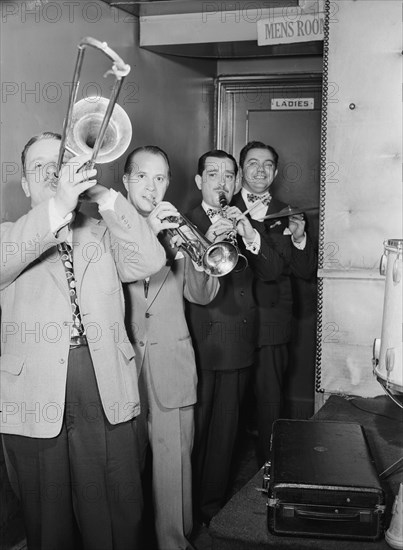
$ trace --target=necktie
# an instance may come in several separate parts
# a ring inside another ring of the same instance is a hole
[[[146,300],[148,296],[149,284],[150,279],[148,278],[143,280],[144,289],[144,293]]]
[[[259,195],[251,193],[247,193],[247,200],[252,203],[253,203],[259,200],[267,207],[270,202],[272,197],[271,197],[270,193],[266,193],[261,195]]]
[[[208,216],[211,220],[214,216],[218,215],[222,215],[221,214],[219,210],[212,209],[210,208],[206,210],[207,217]]]
[[[84,329],[81,318],[76,291],[76,282],[73,269],[72,247],[64,242],[57,245],[64,268],[68,284],[72,315],[72,321],[73,321],[70,333],[70,338],[84,335]]]

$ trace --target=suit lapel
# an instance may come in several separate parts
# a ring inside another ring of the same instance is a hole
[[[171,262],[165,266],[156,274],[151,276],[150,279],[147,305],[148,303],[147,309],[149,309],[156,298],[168,275],[171,269]]]
[[[67,283],[65,270],[62,262],[60,256],[57,246],[54,246],[45,253],[46,255],[45,261],[47,264],[49,271],[51,275],[54,279],[56,284],[60,290],[65,296],[70,305],[70,300],[68,290],[68,283]]]
[[[197,227],[204,235],[210,226],[211,222],[201,205],[199,205],[189,214],[189,218]]]
[[[86,218],[79,213],[73,225],[73,253],[74,273],[80,291],[85,272],[92,261],[96,262],[99,255],[103,253],[102,246],[100,243],[107,228],[100,223]]]

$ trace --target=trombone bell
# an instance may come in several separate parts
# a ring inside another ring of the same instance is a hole
[[[78,154],[86,153],[91,154],[100,130],[109,102],[108,98],[100,97],[87,97],[74,104],[72,114],[70,130],[66,142],[66,148],[72,150]],[[98,153],[96,159],[96,163],[105,163],[110,162],[120,157],[126,150],[130,143],[132,135],[132,128],[130,120],[127,114],[121,106],[115,103],[112,114],[107,127]]]

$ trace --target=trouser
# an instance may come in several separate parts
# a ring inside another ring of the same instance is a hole
[[[273,422],[281,417],[283,402],[283,390],[284,378],[288,363],[288,351],[287,344],[261,346],[257,351],[254,378],[254,391],[256,398],[257,426],[258,432],[258,462],[260,466],[268,460],[272,427]]]
[[[13,435],[3,435],[7,466],[11,483],[21,501],[28,546],[29,550],[74,550],[83,548],[87,550],[120,550],[135,549],[138,545],[143,501],[141,486],[136,429],[136,420],[112,426],[104,415],[89,351],[86,346],[70,349],[67,378],[65,414],[62,429],[58,436],[50,439],[32,438]]]
[[[194,406],[171,408],[164,407],[159,400],[155,390],[149,365],[149,357],[146,351],[140,376],[139,383],[141,406],[142,410],[141,417],[142,448],[144,457],[144,435],[149,442],[152,453],[152,487],[155,522],[155,528],[159,550],[184,550],[190,546],[187,538],[191,533],[193,525],[192,506],[192,483],[191,456],[194,434]]]
[[[196,406],[195,425],[195,446],[193,454],[196,507],[198,513],[203,521],[208,521],[218,512],[225,502],[227,493],[230,474],[230,467],[238,429],[240,409],[244,396],[250,372],[249,368],[223,371],[200,370],[198,374],[198,401]]]

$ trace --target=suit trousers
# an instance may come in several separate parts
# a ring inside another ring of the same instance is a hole
[[[193,454],[194,472],[195,500],[196,512],[202,521],[209,521],[224,505],[229,483],[230,469],[238,428],[240,411],[249,377],[250,368],[220,371],[204,370],[198,371],[198,398],[195,422],[196,429],[195,446]]]
[[[152,377],[149,361],[149,356],[146,350],[139,381],[142,425],[139,430],[143,435],[142,453],[144,457],[144,425],[146,429],[146,435],[152,451],[152,487],[156,533],[159,550],[184,550],[191,547],[187,538],[191,533],[193,525],[192,512],[192,481],[191,458],[194,434],[194,406],[171,408],[164,407],[158,399]]]
[[[288,349],[287,344],[280,344],[278,345],[269,345],[261,346],[257,351],[254,378],[254,391],[256,399],[258,439],[258,461],[260,467],[268,460],[272,427],[273,422],[281,417],[283,404],[283,391],[284,379],[288,364]]]
[[[32,438],[13,435],[3,435],[7,467],[11,483],[21,501],[28,546],[28,550],[125,550],[138,547],[142,509],[142,495],[135,419],[113,426],[106,420],[100,399],[92,363],[88,348],[84,346],[70,349],[67,377],[65,413],[61,433],[56,437],[48,439]],[[52,422],[61,408],[61,404],[49,403],[44,421]]]

